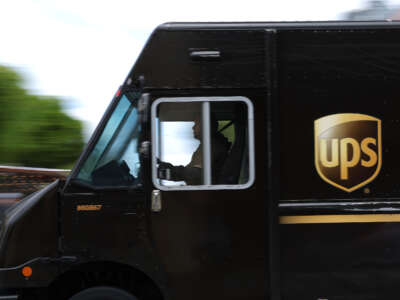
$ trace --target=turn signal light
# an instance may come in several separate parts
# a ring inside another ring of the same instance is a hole
[[[23,276],[27,278],[31,276],[33,272],[32,268],[28,266],[25,266],[22,270],[22,272]]]

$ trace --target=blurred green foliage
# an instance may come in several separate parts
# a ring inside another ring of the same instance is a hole
[[[59,99],[52,97],[46,97],[30,94],[22,86],[23,80],[14,70],[0,65],[0,164],[8,164],[39,167],[56,168],[64,167],[72,164],[78,157],[83,147],[82,125],[80,121],[74,119],[64,113],[61,106]]]

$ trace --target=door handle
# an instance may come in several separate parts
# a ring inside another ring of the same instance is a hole
[[[152,191],[151,204],[151,210],[154,212],[160,212],[162,208],[162,202],[161,191],[159,190],[154,190]]]

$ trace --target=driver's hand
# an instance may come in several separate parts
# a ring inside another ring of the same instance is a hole
[[[174,167],[171,163],[165,162],[163,162],[159,160],[157,161],[158,163],[158,168],[161,169],[172,169]]]
[[[163,179],[175,181],[181,181],[183,180],[185,167],[181,166],[175,166],[170,163],[166,162],[162,162],[161,160],[157,159],[158,167],[158,178]]]
[[[171,178],[171,170],[172,170],[174,166],[170,163],[160,161],[162,160],[157,159],[158,167],[158,178],[168,180],[172,179]]]

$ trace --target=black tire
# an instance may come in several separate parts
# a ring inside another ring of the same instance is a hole
[[[109,287],[105,286],[95,287],[86,289],[72,296],[69,300],[138,300],[137,298],[128,292],[118,288]]]

